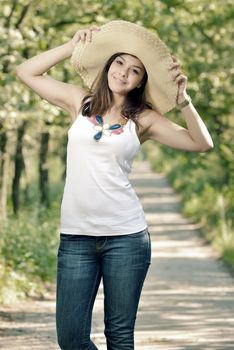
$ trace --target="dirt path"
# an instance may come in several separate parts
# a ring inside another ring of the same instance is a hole
[[[152,242],[152,264],[146,280],[140,304],[136,327],[136,350],[172,350],[195,349],[204,350],[209,349],[218,350],[234,349],[234,282],[226,268],[211,248],[202,239],[196,226],[183,217],[180,213],[179,199],[163,176],[151,172],[146,162],[139,165],[135,163],[134,170],[131,180],[143,204],[149,226]],[[0,310],[1,329],[0,334],[0,349],[9,350],[49,350],[58,349],[56,342],[54,314],[55,302],[53,293],[46,301],[29,301],[16,306]],[[100,288],[95,304],[93,322],[93,338],[100,350],[106,350],[103,335],[103,301],[102,288]]]

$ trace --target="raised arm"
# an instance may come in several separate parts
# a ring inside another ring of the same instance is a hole
[[[148,128],[147,133],[149,139],[157,141],[165,145],[182,150],[200,152],[205,152],[213,148],[213,142],[208,130],[207,129],[205,124],[197,111],[191,102],[191,103],[181,109],[182,114],[185,119],[188,128],[184,128],[175,123],[174,123],[165,117],[154,111],[149,112],[147,119]],[[188,96],[186,92],[187,77],[181,74],[180,66],[174,56],[173,57],[174,63],[170,69],[173,69],[174,80],[178,85],[178,90],[177,103],[181,104]]]
[[[85,42],[86,40],[91,41],[92,37],[92,30],[100,30],[96,27],[92,27],[89,29],[81,30],[75,33],[75,34],[71,40],[64,44],[32,57],[16,67],[16,73],[20,80],[33,90],[40,96],[52,104],[62,108],[69,112],[74,119],[77,114],[81,101],[86,92],[76,85],[65,83],[54,79],[46,74],[47,71],[61,61],[70,57],[77,42],[80,41]]]

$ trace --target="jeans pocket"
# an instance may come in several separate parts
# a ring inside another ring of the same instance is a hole
[[[148,233],[148,228],[146,228],[142,230],[131,234],[129,234],[126,236],[133,238],[141,237]]]
[[[80,237],[80,235],[74,234],[66,234],[60,233],[60,241],[63,242],[73,242],[77,241]]]

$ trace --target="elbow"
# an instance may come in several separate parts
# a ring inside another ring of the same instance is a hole
[[[20,65],[18,66],[16,66],[15,73],[16,71],[16,75],[23,83],[27,84],[28,82],[30,83],[33,78],[37,76],[37,75],[31,73],[27,67],[23,67]]]
[[[19,64],[16,68],[16,76],[23,82],[25,82],[30,75],[29,72],[27,72],[26,68],[24,68],[20,65]]]
[[[211,151],[214,147],[213,141],[211,139],[211,141],[207,143],[201,147],[200,146],[199,152],[206,152]]]
[[[16,70],[16,75],[19,80],[24,84],[28,86],[29,86],[31,80],[31,76],[25,72],[26,71],[22,69],[17,67]]]
[[[21,80],[22,80],[23,74],[23,72],[20,66],[20,65],[16,67],[16,76]]]

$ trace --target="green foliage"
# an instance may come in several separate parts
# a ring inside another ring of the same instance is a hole
[[[43,295],[46,284],[55,280],[56,259],[56,255],[58,244],[58,224],[59,220],[58,215],[59,214],[58,201],[56,201],[53,207],[48,211],[42,208],[34,208],[23,210],[18,217],[11,217],[1,230],[0,247],[0,302],[9,303],[13,301],[26,296]]]

